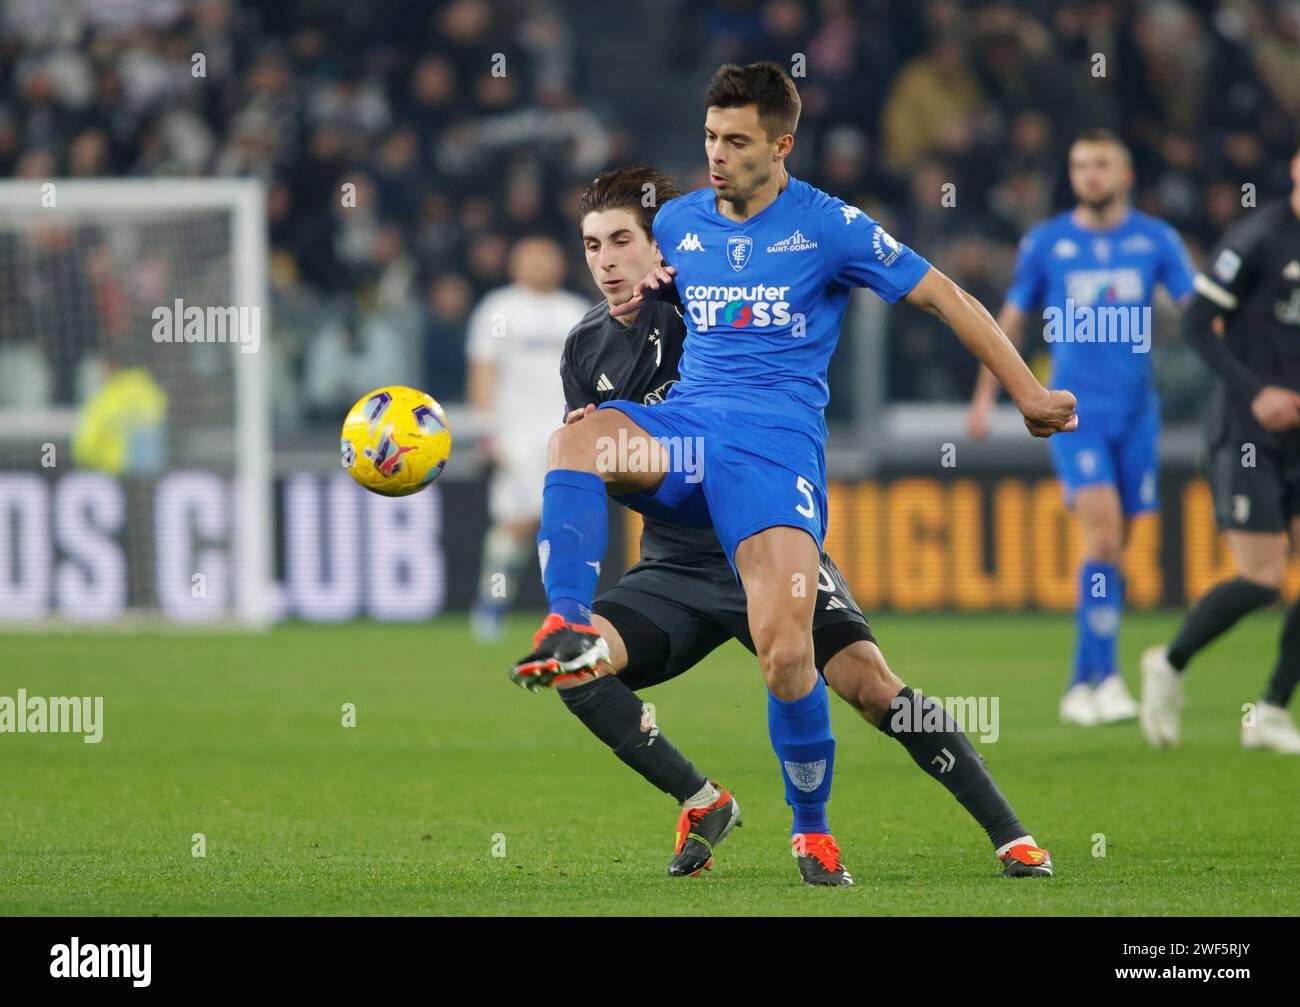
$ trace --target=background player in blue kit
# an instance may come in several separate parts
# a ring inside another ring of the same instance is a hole
[[[551,611],[534,639],[535,651],[512,668],[512,678],[540,685],[608,663],[609,647],[590,624],[591,606],[607,535],[607,493],[625,498],[644,513],[686,524],[711,522],[747,597],[749,626],[769,693],[769,728],[794,814],[794,849],[807,882],[832,885],[850,883],[825,817],[835,760],[826,688],[814,669],[811,627],[820,552],[826,529],[825,422],[827,371],[852,286],[866,286],[891,303],[902,299],[947,321],[964,345],[1003,380],[1035,436],[1075,427],[1074,396],[1044,389],[982,306],[858,209],[787,175],[785,161],[793,146],[800,105],[795,85],[778,65],[722,66],[709,86],[705,132],[711,186],[665,203],[654,221],[654,236],[669,265],[647,277],[618,313],[638,311],[648,290],[676,289],[689,327],[677,385],[659,406],[616,400],[553,435],[538,550]],[[1018,849],[1027,868],[1051,865],[1046,853],[1025,837]],[[702,467],[681,464],[689,450]]]
[[[1124,597],[1123,554],[1134,516],[1157,510],[1157,439],[1161,421],[1150,355],[1153,339],[1151,306],[1158,283],[1180,302],[1190,298],[1194,274],[1182,242],[1172,227],[1128,206],[1127,195],[1133,179],[1130,155],[1121,140],[1105,129],[1083,132],[1069,150],[1069,175],[1079,205],[1034,227],[1021,242],[1015,274],[998,322],[1012,340],[1020,345],[1029,312],[1044,308],[1044,335],[1051,347],[1054,383],[1078,395],[1079,429],[1070,437],[1050,441],[1052,462],[1082,531],[1083,560],[1079,575],[1073,672],[1059,710],[1062,721],[1088,726],[1136,718],[1139,709],[1119,674],[1115,651]],[[968,419],[971,435],[983,438],[998,392],[997,379],[984,367],[978,379]]]

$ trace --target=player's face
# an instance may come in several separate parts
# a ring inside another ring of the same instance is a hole
[[[1082,141],[1074,144],[1069,154],[1069,175],[1074,195],[1082,205],[1095,210],[1104,209],[1125,196],[1131,180],[1132,172],[1124,151],[1113,143]]]
[[[635,284],[661,262],[658,245],[643,230],[639,220],[630,210],[609,209],[587,213],[582,222],[582,232],[587,264],[596,285],[612,307],[630,300]]]
[[[768,184],[779,171],[784,156],[793,144],[793,137],[788,134],[774,140],[769,139],[758,114],[756,105],[728,108],[710,107],[706,115],[705,132],[706,150],[709,166],[709,180],[717,198],[731,202],[745,203]]]
[[[548,292],[557,288],[563,280],[564,270],[563,254],[558,245],[548,239],[530,239],[526,238],[517,243],[511,254],[510,273],[513,281],[539,291]]]

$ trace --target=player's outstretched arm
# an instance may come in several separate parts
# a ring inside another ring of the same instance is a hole
[[[974,439],[981,440],[988,435],[991,416],[1002,387],[993,372],[981,363],[967,416],[967,430]],[[997,319],[997,323],[1017,350],[1023,345],[1024,311],[1007,301],[1003,307]]]
[[[673,287],[676,268],[671,266],[659,266],[650,271],[634,288],[633,296],[627,301],[610,309],[611,316],[617,317],[638,311],[643,307],[646,300],[662,295],[663,290]]]
[[[1009,338],[980,303],[933,266],[905,298],[909,304],[936,316],[949,325],[962,343],[993,375],[1007,390],[1024,417],[1027,429],[1035,436],[1045,437],[1057,432],[1072,431],[1077,427],[1076,399],[1069,391],[1045,389],[1036,379]]]

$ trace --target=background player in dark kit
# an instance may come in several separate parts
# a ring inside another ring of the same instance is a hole
[[[1289,198],[1253,210],[1228,229],[1209,256],[1206,271],[1194,277],[1197,295],[1183,317],[1183,338],[1198,351],[1218,379],[1207,419],[1207,460],[1217,523],[1227,539],[1237,567],[1237,576],[1215,586],[1194,605],[1171,645],[1150,648],[1143,654],[1142,728],[1149,742],[1158,748],[1178,744],[1183,672],[1194,654],[1232,626],[1241,616],[1277,601],[1284,578],[1288,531],[1292,543],[1300,546],[1300,153],[1297,149],[1290,166],[1293,188]],[[1243,720],[1242,745],[1300,755],[1300,735],[1286,709],[1300,681],[1300,605],[1297,601],[1287,613],[1275,669],[1262,699]]]
[[[690,528],[645,517],[640,561],[594,603],[594,625],[610,645],[613,673],[556,680],[565,704],[628,765],[684,805],[672,875],[697,872],[710,862],[713,845],[728,833],[739,815],[732,795],[708,781],[653,725],[633,691],[666,681],[696,664],[720,644],[733,637],[753,651],[742,593],[712,528]],[[650,404],[661,401],[676,380],[686,329],[676,305],[653,300],[632,317],[611,318],[609,308],[628,299],[637,280],[661,261],[650,227],[658,205],[678,194],[673,180],[655,169],[641,166],[608,171],[595,180],[579,204],[579,224],[591,274],[606,300],[594,306],[568,336],[561,365],[569,422],[579,422],[603,400],[630,399]],[[831,688],[882,732],[897,739],[922,769],[943,784],[984,827],[1000,857],[1027,834],[967,738],[935,700],[914,692],[893,674],[833,561],[823,552],[813,627],[815,663]],[[1050,859],[1036,865],[1005,857],[1007,875],[1050,874]],[[927,719],[940,730],[918,729]]]

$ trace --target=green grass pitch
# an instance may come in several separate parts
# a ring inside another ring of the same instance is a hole
[[[850,890],[804,888],[788,852],[789,813],[767,737],[765,696],[754,660],[733,643],[680,679],[644,694],[657,705],[659,726],[696,764],[737,793],[746,824],[721,846],[714,871],[696,880],[666,877],[677,807],[612,757],[550,694],[530,695],[510,685],[504,671],[526,647],[535,618],[517,618],[502,646],[480,649],[457,618],[422,626],[283,627],[267,635],[24,635],[0,637],[0,695],[103,695],[105,734],[98,746],[73,735],[0,735],[0,914],[617,914],[621,915],[878,914],[1300,914],[1298,759],[1240,749],[1240,706],[1257,698],[1272,664],[1281,615],[1248,618],[1190,668],[1182,748],[1149,751],[1135,724],[1088,730],[1059,726],[1055,709],[1067,670],[1072,620],[1053,616],[878,616],[876,628],[892,667],[906,682],[935,696],[998,696],[1002,737],[978,748],[1020,815],[1055,858],[1056,879],[1003,880],[983,833],[946,792],[840,700],[832,704],[838,751],[830,819],[858,885]],[[1121,639],[1126,678],[1136,693],[1140,649],[1171,634],[1178,613],[1129,615]],[[341,725],[347,703],[356,704],[356,727]],[[195,833],[205,836],[206,857],[191,855]],[[1105,836],[1105,857],[1093,856],[1097,833]]]

